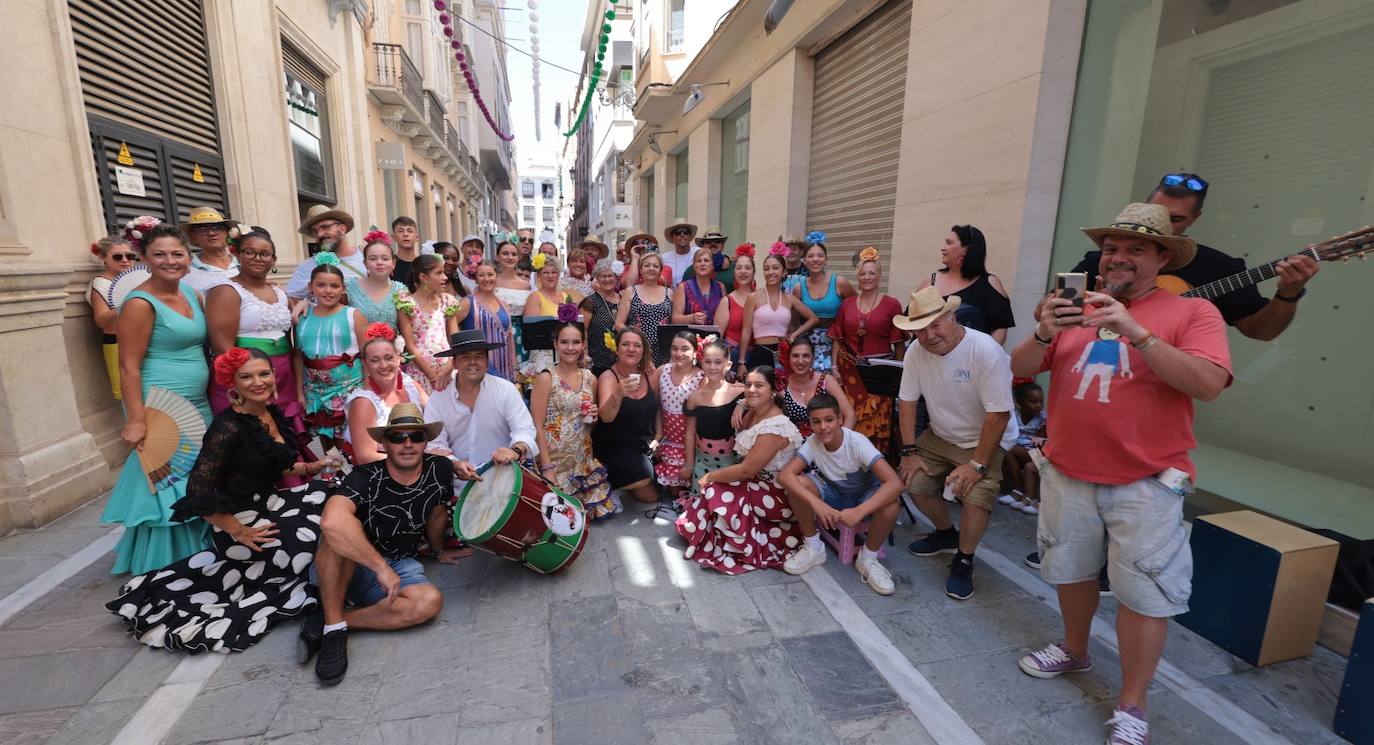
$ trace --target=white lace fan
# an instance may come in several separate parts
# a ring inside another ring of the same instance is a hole
[[[140,464],[154,493],[186,478],[196,460],[206,429],[206,424],[199,410],[187,399],[167,389],[153,386],[149,390],[144,402],[147,428],[143,446],[139,453]]]
[[[117,310],[121,307],[128,294],[149,279],[151,275],[146,265],[138,264],[119,273],[111,280],[111,284],[106,294],[106,299],[111,307]]]

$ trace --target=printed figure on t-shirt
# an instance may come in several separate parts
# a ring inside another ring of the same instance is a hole
[[[1120,334],[1104,328],[1098,331],[1098,339],[1086,345],[1077,363],[1071,368],[1071,372],[1082,373],[1082,377],[1074,398],[1081,400],[1095,378],[1098,382],[1098,403],[1110,403],[1109,395],[1111,381],[1119,369],[1122,377],[1129,380],[1132,376],[1126,344],[1120,342]]]

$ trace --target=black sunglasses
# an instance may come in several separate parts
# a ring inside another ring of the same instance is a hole
[[[1181,186],[1189,191],[1197,193],[1205,193],[1209,187],[1209,183],[1194,174],[1182,173],[1171,173],[1165,175],[1161,180],[1160,185],[1164,187],[1176,188]]]
[[[679,228],[671,232],[674,235],[689,235],[693,232],[691,230]]]
[[[427,433],[423,430],[409,430],[405,431],[394,431],[385,433],[385,439],[392,444],[402,444],[408,441],[417,444],[424,443],[428,441]]]
[[[128,261],[133,262],[138,261],[138,256],[134,253],[109,253],[109,258],[115,261]]]

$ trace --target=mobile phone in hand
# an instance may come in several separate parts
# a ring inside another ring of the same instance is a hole
[[[1080,308],[1084,307],[1084,298],[1087,288],[1087,273],[1071,272],[1056,274],[1055,285],[1056,293],[1059,297],[1071,300],[1074,306]]]

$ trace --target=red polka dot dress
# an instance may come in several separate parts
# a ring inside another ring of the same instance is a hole
[[[689,544],[684,556],[723,573],[739,574],[761,568],[780,568],[786,557],[800,545],[801,539],[783,489],[776,481],[776,475],[793,457],[802,440],[796,428],[785,415],[780,414],[764,420],[737,434],[735,449],[742,458],[754,447],[760,434],[782,436],[788,442],[755,478],[746,482],[709,483],[702,494],[691,498],[676,522],[676,529]]]
[[[686,375],[681,384],[674,383],[672,377],[672,365],[664,365],[660,371],[660,383],[662,434],[658,452],[658,461],[655,467],[656,482],[664,486],[689,486],[689,481],[681,477],[681,470],[685,464],[686,417],[682,408],[689,396],[698,389],[704,379],[704,373],[699,370],[694,370]]]

